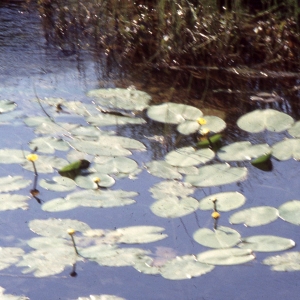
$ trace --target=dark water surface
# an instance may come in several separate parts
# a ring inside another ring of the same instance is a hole
[[[133,300],[158,300],[162,299],[183,300],[210,300],[228,299],[233,300],[274,299],[299,299],[300,272],[274,272],[261,263],[263,259],[276,253],[256,253],[256,260],[243,265],[216,268],[206,275],[188,280],[175,281],[167,280],[161,277],[142,274],[130,267],[101,267],[96,263],[88,261],[77,264],[77,278],[69,277],[71,267],[58,275],[44,278],[37,278],[29,274],[23,275],[20,268],[11,267],[0,272],[0,286],[6,289],[5,293],[26,296],[33,300],[68,300],[91,295],[110,294]],[[87,91],[94,88],[114,86],[114,72],[107,78],[107,72],[103,71],[101,61],[94,59],[95,53],[83,52],[67,55],[57,47],[46,43],[40,18],[36,10],[30,10],[17,3],[0,3],[0,85],[1,99],[14,100],[26,115],[45,115],[33,101],[35,88],[40,97],[61,97],[70,100],[92,101],[85,96]],[[64,218],[77,219],[87,223],[92,228],[110,228],[140,225],[152,225],[164,227],[169,237],[159,242],[142,245],[141,247],[155,252],[157,246],[169,247],[179,255],[196,254],[207,249],[193,241],[192,234],[200,227],[212,228],[213,224],[209,212],[198,211],[185,217],[174,219],[165,219],[155,216],[148,207],[155,201],[147,190],[161,180],[143,171],[136,180],[123,179],[117,181],[113,189],[122,189],[139,192],[135,205],[109,209],[79,208],[59,213],[44,212],[34,199],[30,200],[29,210],[25,211],[20,210],[0,212],[0,246],[21,247],[29,253],[30,248],[25,244],[25,240],[37,236],[28,229],[27,223],[33,219]],[[223,191],[239,191],[247,197],[247,201],[243,208],[264,205],[277,207],[288,200],[299,199],[300,189],[299,180],[300,174],[299,163],[292,160],[285,162],[277,162],[273,160],[273,172],[263,172],[249,165],[249,177],[245,182],[218,187],[195,190],[195,198],[200,199],[207,195]],[[167,152],[159,143],[148,140],[145,136],[163,135],[162,126],[157,125],[152,128],[145,126],[127,127],[119,130],[119,134],[135,138],[146,144],[148,151],[144,153],[137,153],[132,156],[140,165],[153,159],[162,159]],[[33,131],[20,122],[13,125],[9,123],[0,125],[0,148],[28,149],[27,143],[36,136]],[[234,226],[243,237],[259,234],[271,234],[293,239],[296,243],[295,251],[300,251],[300,228],[279,219],[272,223],[255,229],[242,226]],[[27,178],[32,178],[34,174],[16,165],[8,165],[0,164],[0,176],[21,175]],[[274,104],[273,108],[285,110],[297,119],[299,106],[288,103],[288,94],[283,104]],[[229,139],[247,139],[248,135],[236,129],[228,132]],[[274,143],[271,136],[259,135],[250,135],[255,141]],[[43,190],[40,197],[45,201],[58,197],[56,193]],[[232,212],[222,214],[220,225],[229,226],[228,219]],[[242,106],[232,119],[245,112]],[[248,105],[251,110],[260,106]],[[52,176],[45,174],[40,178]],[[29,191],[23,190],[24,195]]]

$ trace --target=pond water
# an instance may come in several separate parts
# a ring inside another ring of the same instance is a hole
[[[78,261],[76,267],[77,277],[71,277],[72,266],[68,265],[65,269],[55,275],[38,278],[31,273],[23,274],[21,268],[13,265],[2,270],[0,274],[0,286],[5,289],[5,294],[24,295],[32,300],[75,299],[92,295],[110,294],[127,299],[142,299],[146,300],[159,299],[206,299],[297,299],[300,272],[275,272],[261,262],[267,257],[283,253],[283,252],[255,252],[256,259],[245,264],[230,266],[217,266],[210,272],[199,277],[183,280],[168,280],[159,275],[148,275],[139,272],[132,267],[106,267],[90,260]],[[63,98],[67,101],[80,101],[87,104],[94,104],[90,97],[85,96],[91,89],[115,87],[120,80],[120,74],[117,70],[108,72],[100,56],[96,61],[94,52],[82,51],[75,53],[66,53],[46,42],[39,15],[36,10],[29,10],[18,3],[9,2],[0,4],[0,84],[1,98],[15,102],[20,115],[7,121],[1,119],[0,132],[1,136],[0,149],[15,149],[30,151],[28,143],[41,134],[36,134],[34,128],[24,125],[24,119],[28,116],[46,116],[36,98],[54,97]],[[92,228],[111,229],[142,225],[163,227],[168,237],[159,241],[131,246],[148,250],[162,259],[171,259],[167,254],[182,256],[190,254],[197,254],[210,249],[197,243],[193,238],[193,233],[200,228],[213,228],[214,224],[210,211],[198,210],[180,218],[162,218],[155,215],[149,208],[154,202],[149,189],[163,180],[148,173],[144,165],[150,161],[163,159],[168,152],[192,142],[193,138],[186,138],[176,144],[177,135],[175,126],[168,126],[151,120],[144,116],[148,124],[140,125],[109,126],[101,129],[115,131],[117,135],[136,139],[146,146],[147,151],[133,151],[131,158],[137,162],[141,171],[134,180],[129,178],[117,179],[111,190],[135,191],[139,194],[134,197],[136,204],[110,208],[79,207],[65,211],[57,212],[43,211],[39,203],[31,197],[27,210],[13,210],[1,211],[0,234],[0,247],[20,247],[27,253],[33,250],[25,242],[30,239],[39,236],[29,229],[28,224],[31,220],[53,218],[78,220],[86,223]],[[248,170],[248,179],[240,182],[213,187],[197,188],[192,196],[199,200],[209,195],[229,191],[236,191],[244,194],[248,201],[239,209],[268,205],[277,208],[288,200],[299,199],[300,189],[298,179],[300,175],[299,162],[294,160],[278,161],[272,158],[273,171],[265,172],[252,166],[249,162],[232,163],[233,166],[246,166]],[[294,100],[300,97],[297,93],[289,94],[284,90],[291,90],[294,86],[281,86],[276,83],[276,89],[284,99],[283,103],[277,104],[241,103],[240,99],[248,99],[249,95],[231,95],[219,93],[212,102],[214,107],[221,110],[228,106],[219,99],[225,98],[231,106],[225,114],[229,125],[225,135],[225,144],[236,141],[249,140],[253,143],[267,143],[271,145],[289,135],[285,132],[277,134],[269,132],[250,134],[233,125],[238,117],[257,108],[273,108],[287,113],[297,120],[299,119],[299,107]],[[284,252],[300,251],[299,227],[279,218],[273,222],[266,225],[255,227],[247,227],[243,225],[231,225],[227,219],[236,211],[221,212],[219,225],[231,227],[238,231],[243,238],[254,235],[274,235],[291,239],[296,243],[295,247]],[[34,173],[25,169],[19,164],[0,164],[0,177],[9,176],[22,176],[26,179],[34,180]],[[87,124],[82,117],[65,114],[57,114],[53,108],[43,104],[48,114],[60,121]],[[272,92],[274,81],[266,84],[262,81],[249,80],[244,86],[249,90],[253,88],[254,93],[261,90]],[[71,192],[56,192],[44,189],[38,185],[39,197],[44,203],[59,197],[64,197]],[[52,173],[40,173],[38,180],[49,179],[57,175],[57,170]],[[30,196],[30,186],[14,193]],[[66,152],[56,151],[55,155],[66,158]],[[162,136],[163,143],[151,138],[156,136]],[[140,86],[140,82],[131,81],[133,85]],[[120,245],[125,248],[131,245]]]

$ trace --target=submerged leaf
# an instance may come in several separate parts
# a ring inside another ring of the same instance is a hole
[[[250,227],[265,225],[270,223],[274,221],[278,218],[278,212],[276,208],[268,206],[260,206],[258,207],[254,207],[237,212],[230,217],[229,220],[231,224],[243,224]]]
[[[199,204],[199,208],[202,210],[212,210],[214,209],[214,205],[213,200],[217,200],[216,202],[217,210],[220,211],[226,212],[227,211],[233,210],[241,206],[245,203],[246,199],[245,196],[240,193],[236,192],[225,192],[221,193],[217,193],[206,197],[200,200]]]
[[[187,175],[184,181],[188,182],[197,187],[207,187],[227,184],[246,179],[247,173],[247,169],[243,167],[231,167],[226,163],[224,164],[216,164],[202,167],[198,168],[198,174],[194,175]]]
[[[184,256],[178,257],[166,263],[161,269],[161,274],[164,278],[172,280],[178,280],[189,279],[193,277],[197,277],[207,273],[213,270],[214,266],[203,263],[197,261],[193,255],[186,255]]]

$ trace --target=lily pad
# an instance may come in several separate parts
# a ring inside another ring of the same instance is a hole
[[[228,248],[230,249],[218,249],[206,251],[198,254],[196,259],[200,262],[215,265],[234,265],[246,263],[255,259],[255,257],[253,254],[252,250],[248,249]]]
[[[165,159],[167,163],[173,166],[184,167],[193,166],[201,164],[204,164],[214,158],[215,154],[214,153],[211,149],[203,149],[197,150],[192,147],[185,147],[172,151],[166,155]]]
[[[250,227],[259,226],[263,225],[268,224],[274,221],[278,218],[278,211],[276,208],[268,206],[260,206],[258,207],[254,207],[237,212],[230,217],[229,220],[231,224],[243,224]]]
[[[114,185],[115,184],[115,180],[110,176],[106,174],[100,173],[93,173],[86,176],[84,176],[80,175],[75,178],[75,181],[78,186],[82,188],[89,189],[96,189],[100,187],[110,187]],[[97,180],[97,184],[96,182]]]
[[[150,106],[147,111],[148,117],[153,120],[164,123],[175,124],[179,124],[187,120],[196,120],[204,115],[200,110],[195,107],[183,104],[171,103],[170,101],[169,103],[165,103],[158,105]]]
[[[172,280],[178,280],[189,279],[193,277],[198,277],[211,271],[214,269],[214,266],[203,263],[197,261],[194,256],[190,255],[186,255],[184,256],[178,257],[166,263],[161,269],[161,274],[164,278]]]
[[[276,159],[281,160],[287,160],[293,158],[296,160],[300,160],[300,139],[286,139],[282,141],[277,143],[272,146],[272,154]]]
[[[246,199],[245,196],[240,193],[236,192],[222,192],[224,193],[219,193],[208,196],[200,200],[199,204],[199,208],[202,210],[213,210],[214,208],[213,200],[217,200],[216,204],[217,208],[218,211],[222,211],[224,212],[233,210],[241,206],[245,203]]]
[[[52,212],[63,211],[73,209],[77,207],[83,206],[88,207],[104,207],[113,207],[130,205],[136,202],[130,198],[139,195],[135,192],[130,192],[119,190],[106,190],[108,191],[100,190],[86,190],[84,191],[76,192],[69,195],[65,198],[57,198],[47,202],[42,205],[43,210]]]
[[[195,241],[204,246],[212,248],[230,248],[234,246],[239,243],[241,235],[235,230],[228,227],[220,226],[217,229],[211,230],[207,228],[201,228],[194,232],[193,237]]]
[[[92,125],[94,126],[98,126],[102,127],[107,126],[114,126],[130,124],[139,125],[147,123],[144,119],[135,117],[130,117],[120,116],[116,115],[99,113],[97,116],[90,116],[86,117],[86,121]]]
[[[247,169],[243,167],[231,167],[227,163],[223,164],[216,164],[202,167],[198,168],[198,174],[194,175],[186,175],[185,181],[197,187],[206,187],[222,185],[232,183],[238,181],[244,180],[247,175]]]
[[[160,217],[169,218],[175,218],[184,216],[189,214],[193,212],[197,209],[199,204],[197,200],[191,197],[186,197],[179,199],[178,197],[172,196],[174,197],[167,197],[162,200],[157,201],[153,203],[150,207],[151,211],[156,215]]]
[[[286,202],[280,206],[279,206],[278,210],[279,214],[279,217],[283,219],[283,220],[296,225],[300,225],[300,201],[298,200],[292,200],[287,202]]]
[[[7,100],[0,100],[0,114],[14,110],[16,107],[17,106],[15,102]]]
[[[22,195],[12,194],[0,194],[0,211],[12,210],[21,208],[21,209],[25,210],[28,209],[28,201],[30,198],[30,197]]]
[[[300,138],[300,121],[298,121],[294,123],[292,127],[288,129],[288,133],[293,137],[296,138]]]
[[[167,179],[181,179],[182,177],[183,176],[179,173],[177,168],[171,165],[164,161],[152,161],[147,163],[146,162],[147,171],[151,174],[155,176]]]
[[[115,108],[127,110],[132,110],[141,111],[149,106],[149,102],[151,101],[151,96],[145,92],[133,89],[128,89],[116,88],[112,89],[111,88],[107,89],[102,89],[92,90],[87,93],[87,96],[91,97],[94,99],[102,106],[110,108]]]
[[[176,181],[163,181],[161,182],[156,184],[148,190],[152,193],[152,197],[159,200],[162,200],[167,197],[173,197],[171,196],[180,197],[186,197],[189,195],[194,193],[194,188],[188,183]]]
[[[265,144],[252,145],[249,141],[244,141],[240,142],[237,142],[221,148],[218,152],[218,156],[221,160],[228,161],[239,161],[250,160],[254,158],[256,158],[271,152],[269,145]]]
[[[25,179],[21,176],[9,176],[5,177],[0,177],[0,192],[6,192],[19,190],[28,186],[32,181],[30,180]]]
[[[73,229],[76,231],[83,232],[89,230],[90,228],[86,223],[75,220],[69,219],[58,219],[50,218],[48,219],[38,219],[32,220],[29,222],[29,226],[30,230],[42,236],[47,237],[69,238],[68,229]]]
[[[26,162],[26,156],[30,154],[30,152],[26,151],[19,150],[15,149],[0,149],[0,163],[5,164],[10,164],[14,163],[21,164],[25,162]]]
[[[125,300],[127,299],[123,298],[113,295],[104,294],[100,295],[90,295],[90,297],[80,297],[76,299],[78,300]]]
[[[2,270],[9,267],[14,264],[18,262],[24,254],[24,252],[21,248],[11,247],[0,247],[0,270]]]
[[[268,109],[264,110],[256,110],[251,112],[244,115],[238,119],[237,124],[240,128],[248,132],[255,133],[267,130],[275,132],[281,132],[288,129],[292,126],[294,122],[293,118],[286,114],[272,109]]]
[[[95,163],[94,167],[97,172],[109,174],[117,174],[119,173],[128,174],[138,169],[138,164],[132,159],[125,157],[113,157],[101,156],[97,156],[94,161]]]
[[[61,151],[65,151],[69,150],[69,146],[66,142],[61,139],[59,139],[52,137],[47,136],[45,137],[41,137],[33,139],[30,143],[29,146],[32,150],[36,148],[37,147],[39,152],[50,154],[52,154],[57,150]]]
[[[192,120],[188,120],[178,125],[177,130],[179,132],[182,134],[187,135],[198,132],[200,133],[205,132],[211,132],[218,133],[225,129],[226,128],[226,124],[221,118],[214,116],[203,116],[205,117],[201,117],[205,120],[205,124],[201,125],[198,123],[197,119]]]
[[[245,238],[243,238],[241,244],[237,245],[241,248],[245,248],[250,249],[254,251],[264,252],[281,251],[289,249],[295,246],[295,242],[293,240],[285,238],[269,235],[256,235],[258,236],[253,236]]]
[[[272,270],[277,271],[285,271],[283,272],[290,271],[300,271],[300,252],[292,251],[294,252],[291,252],[285,253],[281,255],[271,256],[263,260],[263,264],[268,265],[270,265]]]
[[[76,184],[73,180],[66,177],[55,176],[52,180],[48,179],[43,179],[39,181],[40,186],[48,190],[50,190],[60,192],[69,191],[75,189],[76,185]]]
[[[5,289],[4,288],[0,286],[0,298],[3,300],[31,300],[27,297],[23,296],[17,296],[9,294],[4,294]]]

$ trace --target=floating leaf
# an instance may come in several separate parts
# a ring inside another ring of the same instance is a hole
[[[177,168],[172,166],[166,162],[164,161],[152,161],[145,164],[149,173],[155,176],[167,179],[181,179],[182,177],[183,176],[179,173]]]
[[[268,109],[264,110],[256,110],[251,112],[244,115],[238,119],[237,124],[240,128],[246,131],[253,133],[262,132],[260,131],[267,130],[276,132],[280,132],[288,129],[292,126],[294,122],[293,118],[286,114],[272,109]]]
[[[0,247],[0,270],[2,270],[18,262],[23,255],[24,255],[24,251],[20,248],[12,247]]]
[[[50,218],[44,220],[40,219],[32,220],[29,223],[29,227],[31,231],[35,232],[35,233],[45,237],[49,237],[68,238],[69,236],[67,230],[71,228],[75,230],[76,231],[83,232],[90,229],[90,228],[86,223],[75,220],[69,219],[58,219]]]
[[[90,295],[90,297],[80,297],[76,299],[78,300],[125,300],[127,299],[123,298],[113,295],[101,294],[103,295]]]
[[[30,154],[30,152],[26,151],[19,150],[13,149],[0,149],[0,163],[6,164],[10,164],[15,163],[21,164],[25,162],[26,162],[26,156]]]
[[[129,158],[125,157],[113,157],[101,156],[97,156],[94,161],[95,163],[94,167],[97,172],[109,174],[128,173],[134,172],[138,167],[138,164],[133,160]]]
[[[200,139],[197,144],[197,147],[204,147],[211,146],[211,144],[215,144],[221,140],[222,136],[221,134],[215,134],[211,136],[210,135],[208,140],[208,137],[203,137],[203,139]]]
[[[173,197],[171,196],[182,197],[186,197],[194,192],[194,188],[188,183],[176,181],[163,181],[161,182],[156,184],[148,190],[152,193],[152,197],[156,199],[162,200],[167,197]]]
[[[3,114],[0,113],[0,123],[13,124],[14,121],[23,117],[24,117],[24,115],[23,111],[15,110],[17,111],[14,111]]]
[[[144,119],[140,118],[135,118],[122,116],[118,116],[116,115],[99,113],[97,116],[92,116],[86,117],[86,121],[92,125],[97,126],[114,126],[130,124],[140,125],[141,124],[145,124],[146,122]]]
[[[31,199],[27,196],[14,194],[0,194],[0,211],[12,210],[21,208],[22,210],[28,209],[28,200]]]
[[[8,176],[6,177],[0,177],[0,192],[6,192],[19,190],[28,186],[31,182],[31,180],[22,179],[24,178],[21,176]]]
[[[0,100],[0,114],[14,110],[16,107],[17,106],[16,103],[8,100]]]
[[[278,212],[276,208],[268,206],[261,206],[257,207],[254,207],[237,212],[230,217],[229,220],[231,224],[243,224],[250,227],[259,226],[263,225],[268,224],[274,221],[278,218]]]
[[[218,152],[218,156],[221,160],[228,161],[238,161],[251,160],[251,159],[259,157],[266,154],[269,154],[271,150],[269,146],[270,145],[265,144],[253,145],[248,141],[243,141],[241,142],[237,142],[221,148]]]
[[[300,138],[300,121],[298,121],[294,123],[292,127],[288,129],[288,133],[293,137],[296,138]]]
[[[206,251],[198,254],[196,259],[200,262],[215,265],[233,265],[246,263],[255,259],[255,257],[252,252],[252,250],[248,249],[228,248],[230,249],[218,249]]]
[[[36,148],[37,147],[39,152],[41,152],[49,154],[53,154],[55,151],[56,150],[62,151],[66,151],[69,149],[69,145],[64,141],[62,139],[58,139],[53,137],[46,136],[48,137],[41,137],[33,139],[30,143],[29,146],[32,150]]]
[[[221,118],[214,116],[204,116],[203,119],[205,120],[205,124],[201,125],[199,123],[197,119],[192,120],[188,120],[178,125],[177,130],[179,132],[182,134],[187,135],[198,132],[200,133],[203,132],[212,132],[217,133],[225,129],[226,125],[226,124]]]
[[[43,204],[42,207],[43,210],[52,212],[69,210],[78,207],[82,206],[91,207],[112,207],[128,205],[135,203],[135,201],[130,198],[138,195],[136,192],[128,192],[120,190],[106,191],[102,190],[86,190],[84,191],[76,192],[69,195],[65,198],[60,198],[54,199]]]
[[[207,273],[213,270],[214,266],[203,263],[197,261],[193,255],[186,255],[184,256],[178,257],[166,263],[161,269],[161,274],[164,278],[172,280],[176,280],[189,279],[193,277],[197,277]]]
[[[106,174],[100,173],[93,173],[86,176],[84,176],[80,175],[75,178],[75,181],[78,186],[82,188],[89,189],[96,189],[99,187],[110,187],[114,185],[115,184],[115,180],[110,176]]]
[[[270,151],[269,153],[267,153],[256,158],[252,160],[251,159],[251,164],[258,167],[261,166],[259,165],[263,166],[263,164],[267,163],[269,160],[272,154]],[[264,170],[263,168],[262,170]]]
[[[154,264],[154,260],[153,258],[146,255],[142,255],[144,256],[139,257],[139,259],[135,261],[134,267],[136,270],[145,274],[149,274],[153,275],[160,274],[160,268]]]
[[[287,160],[291,158],[293,158],[296,160],[300,160],[300,139],[286,139],[282,141],[277,143],[272,146],[272,154],[276,159],[281,160]]]
[[[216,164],[202,167],[198,168],[198,175],[186,175],[185,181],[190,183],[195,186],[200,187],[206,187],[222,185],[232,183],[238,181],[244,180],[247,175],[247,169],[243,167],[231,167],[227,163],[223,164]]]
[[[154,202],[150,207],[151,211],[156,215],[160,217],[168,218],[172,218],[181,217],[189,214],[193,212],[197,209],[199,204],[197,200],[191,197],[186,197],[179,199],[178,197],[172,196],[174,197],[166,197],[165,199]]]
[[[5,289],[4,288],[0,286],[0,298],[3,300],[31,300],[27,297],[23,296],[17,296],[9,294],[4,294]]]
[[[76,184],[73,180],[66,177],[55,176],[52,180],[50,179],[43,179],[39,181],[40,186],[48,190],[50,190],[60,192],[69,191],[75,189],[76,185]]]
[[[56,169],[60,169],[69,163],[64,159],[57,157],[51,156],[47,156],[39,155],[39,157],[37,161],[35,161],[35,165],[38,173],[50,173],[54,172],[54,168]],[[31,161],[26,161],[22,166],[24,167],[23,168],[28,170],[34,172],[34,170],[33,165]]]
[[[183,167],[194,166],[200,164],[204,164],[214,158],[215,154],[214,153],[211,149],[204,149],[196,150],[192,147],[184,147],[176,150],[172,151],[166,155],[165,159],[167,163],[173,166]]]
[[[280,206],[279,206],[278,210],[280,218],[284,219],[283,220],[296,225],[300,225],[300,201],[298,200],[293,200],[286,202]]]
[[[256,236],[250,236],[252,237],[243,238],[241,244],[237,245],[241,248],[245,248],[250,249],[254,251],[265,252],[277,251],[281,251],[289,249],[295,246],[295,242],[293,240],[285,238],[269,235],[258,235]]]
[[[293,251],[295,252],[289,252],[281,255],[271,256],[263,260],[263,263],[267,265],[271,265],[271,269],[275,271],[300,271],[300,252]]]
[[[70,131],[71,131],[79,126],[78,124],[73,124],[57,122],[55,123],[48,120],[47,122],[44,122],[39,125],[35,127],[35,133],[38,134],[60,135],[61,135],[64,133],[68,135]]]
[[[236,209],[244,204],[246,200],[245,196],[240,193],[236,192],[221,192],[223,193],[219,193],[208,196],[200,200],[199,204],[199,208],[202,210],[213,210],[214,208],[213,200],[217,200],[216,204],[217,208],[218,211],[222,211],[224,212]]]
[[[175,124],[179,124],[187,120],[196,120],[204,115],[200,110],[195,107],[183,104],[172,103],[165,103],[158,105],[150,106],[147,111],[148,117],[153,120],[164,123]]]
[[[228,227],[220,226],[218,226],[217,229],[211,230],[207,228],[201,228],[194,232],[193,237],[195,241],[204,246],[212,248],[229,248],[234,246],[239,243],[241,235],[236,231]]]
[[[111,108],[115,108],[127,110],[132,110],[141,111],[149,106],[149,102],[151,101],[151,96],[145,92],[133,89],[128,89],[116,88],[112,89],[111,88],[107,89],[102,89],[92,90],[87,93],[87,96],[94,98],[100,105],[106,107]]]

